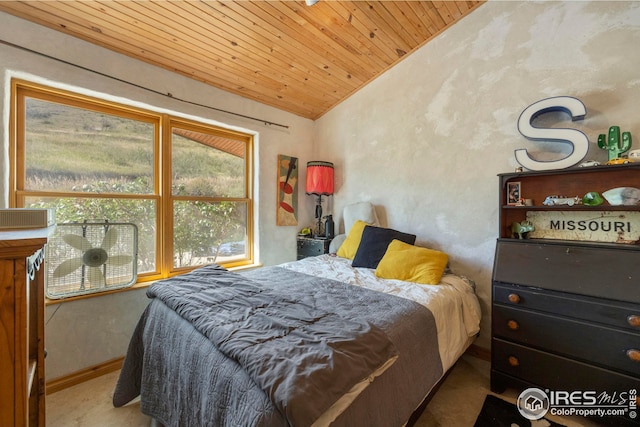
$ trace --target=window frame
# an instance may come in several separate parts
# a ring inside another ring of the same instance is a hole
[[[169,224],[169,228],[173,231],[173,215],[168,214],[173,212],[172,206],[175,201],[194,201],[217,202],[226,201],[247,203],[247,221],[246,225],[247,239],[247,244],[245,248],[246,259],[224,263],[220,264],[226,268],[231,268],[253,265],[253,207],[252,192],[253,161],[252,156],[253,139],[252,135],[203,124],[192,120],[176,117],[166,116],[163,125],[163,139],[162,154],[163,158],[171,159],[172,149],[172,130],[175,126],[181,129],[212,134],[227,138],[233,135],[235,140],[245,140],[245,182],[244,197],[196,196],[173,196],[172,191],[172,168],[163,168],[163,193],[169,195],[162,200],[163,206],[162,210],[166,213],[165,224]],[[197,267],[173,267],[173,238],[163,243],[169,248],[165,252],[166,258],[162,261],[171,267],[171,272],[175,274],[192,270]],[[174,165],[170,161],[168,165]]]
[[[155,271],[140,273],[136,283],[149,282],[191,271],[199,266],[174,267],[173,218],[173,203],[177,200],[183,200],[213,202],[228,201],[246,203],[246,236],[245,257],[218,264],[230,269],[254,265],[254,218],[253,179],[254,175],[253,144],[255,138],[251,134],[225,128],[207,123],[110,101],[12,78],[9,139],[9,207],[24,207],[26,197],[114,198],[121,199],[154,200],[156,204]],[[25,158],[26,150],[25,143],[26,117],[25,98],[31,98],[149,123],[154,126],[153,158],[153,192],[149,194],[76,192],[25,190],[26,172]],[[240,141],[244,143],[245,182],[244,197],[174,196],[172,192],[172,128],[186,129]],[[122,288],[100,293],[93,293],[73,298],[88,297],[126,290],[132,288]]]

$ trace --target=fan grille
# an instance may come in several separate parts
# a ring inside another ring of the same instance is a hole
[[[46,255],[46,294],[48,298],[55,299],[100,292],[131,286],[137,280],[137,225],[129,223],[76,223],[58,224],[47,246]]]

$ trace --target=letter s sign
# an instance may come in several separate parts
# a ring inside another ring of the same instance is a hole
[[[578,98],[564,96],[541,100],[527,107],[520,116],[518,122],[518,129],[523,136],[533,140],[548,140],[571,144],[573,148],[572,153],[563,159],[552,161],[537,161],[531,158],[525,148],[515,150],[515,158],[522,166],[530,170],[547,170],[568,168],[580,162],[587,154],[589,147],[589,140],[584,133],[575,129],[559,128],[538,128],[531,125],[532,121],[541,114],[554,111],[563,111],[569,114],[573,121],[584,119],[586,112],[586,107]]]

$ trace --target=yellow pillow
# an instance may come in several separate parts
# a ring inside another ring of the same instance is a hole
[[[345,240],[339,248],[336,254],[338,256],[352,260],[353,260],[359,247],[362,236],[364,229],[368,224],[365,222],[360,220],[356,220],[352,226]]]
[[[435,250],[414,246],[394,239],[389,245],[385,254],[376,268],[375,275],[381,278],[402,280],[422,284],[429,284],[438,285],[448,262],[448,254]]]

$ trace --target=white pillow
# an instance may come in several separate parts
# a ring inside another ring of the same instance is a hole
[[[331,254],[335,254],[342,244],[346,239],[347,235],[345,234],[338,234],[340,235],[336,235],[330,243],[329,249],[329,253]]]
[[[370,225],[376,226],[380,225],[373,205],[369,202],[357,202],[344,207],[343,213],[343,217],[345,229],[345,234],[348,234],[353,224],[358,220],[365,222]]]

